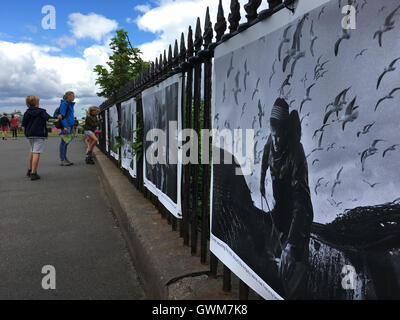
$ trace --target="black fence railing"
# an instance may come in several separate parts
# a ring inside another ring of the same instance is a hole
[[[178,49],[178,40],[151,63],[150,67],[120,90],[116,95],[106,101],[100,106],[103,119],[109,123],[109,119],[105,119],[105,110],[117,105],[119,121],[121,117],[121,103],[132,98],[136,98],[137,108],[137,123],[141,131],[137,132],[144,145],[143,120],[143,107],[141,94],[144,90],[153,86],[176,74],[182,74],[182,117],[183,129],[194,129],[199,135],[200,129],[209,129],[211,125],[212,68],[214,50],[217,46],[262,20],[266,19],[278,11],[291,5],[295,1],[267,0],[270,9],[257,12],[263,0],[249,0],[245,7],[247,23],[240,24],[240,4],[238,0],[231,0],[230,11],[228,18],[229,26],[225,17],[222,1],[220,0],[216,23],[213,29],[208,8],[206,14],[203,33],[200,20],[198,17],[193,39],[193,29],[189,27],[186,41],[182,32]],[[143,154],[137,160],[137,178],[130,181],[157,207],[163,218],[167,219],[173,231],[179,231],[181,237],[185,246],[190,247],[192,255],[199,256],[202,264],[210,263],[210,276],[217,277],[218,260],[209,250],[210,224],[209,210],[210,200],[210,164],[194,165],[184,165],[182,169],[182,220],[178,220],[161,204],[159,200],[144,187],[143,180]],[[223,274],[223,291],[232,291],[232,273],[226,266],[222,266]],[[239,285],[239,299],[246,300],[249,296],[249,289],[245,283],[240,280]],[[101,135],[99,148],[106,154],[106,142],[110,136]],[[103,132],[105,132],[105,122],[102,123]],[[201,153],[208,149],[199,148]]]

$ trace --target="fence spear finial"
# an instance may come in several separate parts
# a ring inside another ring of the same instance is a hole
[[[220,41],[225,32],[227,28],[227,23],[224,14],[224,12],[222,4],[222,0],[219,1],[219,2],[217,18],[217,22],[216,22],[214,30],[216,31],[216,40],[217,42]]]
[[[195,34],[195,38],[194,45],[195,51],[196,53],[200,51],[201,50],[202,42],[202,34],[200,22],[200,18],[198,16],[197,21]]]
[[[250,23],[257,18],[257,10],[260,5],[262,0],[249,0],[249,1],[245,6],[244,4],[244,8],[247,14],[246,17],[248,21],[248,23]]]
[[[230,33],[231,33],[235,32],[238,28],[240,19],[241,19],[240,10],[240,4],[238,0],[231,0],[231,4],[230,6],[231,12],[228,17],[229,25],[230,23],[229,27]]]
[[[205,25],[203,38],[204,40],[204,47],[207,48],[211,44],[213,36],[213,30],[211,20],[210,18],[209,7],[207,7],[206,15],[205,20]]]

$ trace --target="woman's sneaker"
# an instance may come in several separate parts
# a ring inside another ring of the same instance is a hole
[[[31,173],[30,177],[31,179],[31,181],[39,180],[40,178],[40,176],[36,173]]]
[[[74,165],[72,163],[66,160],[62,160],[60,166],[69,166]]]
[[[27,177],[31,177],[32,170],[31,172],[30,168],[27,173]]]

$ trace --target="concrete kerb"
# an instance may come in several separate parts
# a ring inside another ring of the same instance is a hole
[[[222,277],[213,278],[208,276],[209,266],[201,264],[199,257],[192,256],[189,248],[184,246],[178,232],[172,232],[170,227],[157,210],[129,181],[119,169],[99,150],[95,148],[94,152],[105,191],[111,203],[112,209],[119,223],[127,244],[132,259],[142,283],[148,299],[165,300],[234,300],[237,295],[232,292],[226,293],[222,291]]]

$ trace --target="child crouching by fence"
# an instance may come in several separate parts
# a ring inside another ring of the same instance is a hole
[[[89,164],[94,164],[93,155],[93,150],[94,148],[98,142],[98,138],[95,133],[97,129],[101,126],[101,122],[98,118],[99,111],[100,111],[98,107],[94,106],[89,108],[86,119],[85,118],[85,123],[84,127],[85,133],[89,140],[88,145],[86,152],[86,163]]]
[[[47,121],[52,117],[43,109],[39,108],[39,104],[40,100],[37,96],[31,95],[26,98],[26,104],[28,108],[24,115],[22,125],[25,129],[25,135],[28,139],[30,145],[29,166],[27,176],[33,181],[40,179],[40,177],[37,173],[37,170],[41,154],[44,150],[45,142],[48,136],[47,125]]]

